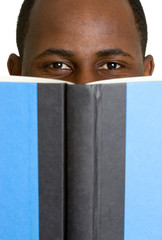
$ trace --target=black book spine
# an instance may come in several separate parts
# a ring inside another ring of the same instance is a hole
[[[93,239],[93,214],[94,208],[93,204],[94,200],[94,168],[95,170],[94,161],[95,156],[94,145],[95,135],[94,128],[95,124],[94,97],[94,89],[89,87],[81,86],[75,86],[67,86],[67,97],[66,106],[67,110],[66,129],[66,144],[67,148],[66,153],[67,179],[66,212],[66,239],[71,240],[82,239],[87,240]]]
[[[40,230],[40,240],[50,239],[65,240],[124,240],[124,200],[125,178],[125,144],[126,88],[126,84],[110,85],[95,85],[91,86],[75,85],[38,85],[39,107],[39,192]]]

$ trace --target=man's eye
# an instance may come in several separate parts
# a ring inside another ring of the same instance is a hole
[[[113,62],[108,62],[110,63],[107,63],[99,67],[100,70],[115,70],[121,68],[121,65],[117,63]]]
[[[71,68],[66,64],[62,62],[54,62],[45,66],[52,69],[65,70],[70,70]]]

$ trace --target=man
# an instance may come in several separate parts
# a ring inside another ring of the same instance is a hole
[[[117,78],[152,75],[154,67],[153,57],[149,55],[145,57],[145,53],[147,40],[147,26],[141,3],[137,0],[61,0],[25,0],[20,12],[17,29],[17,43],[20,55],[11,54],[8,61],[8,68],[11,75],[18,75],[39,77],[66,80],[67,81],[79,84],[83,84],[94,81]]]

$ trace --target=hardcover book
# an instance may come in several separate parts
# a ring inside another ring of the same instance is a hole
[[[0,240],[95,240],[162,240],[162,234],[162,129],[162,81],[153,77],[122,79],[103,81],[86,85],[75,85],[60,81],[22,77],[11,77],[5,78],[1,77],[0,88]]]

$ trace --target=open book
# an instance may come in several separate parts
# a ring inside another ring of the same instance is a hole
[[[110,80],[83,85],[68,84],[63,81],[21,77],[0,77],[0,84],[0,240],[65,240],[145,240],[162,239],[162,113],[162,79],[156,79],[152,77]]]

